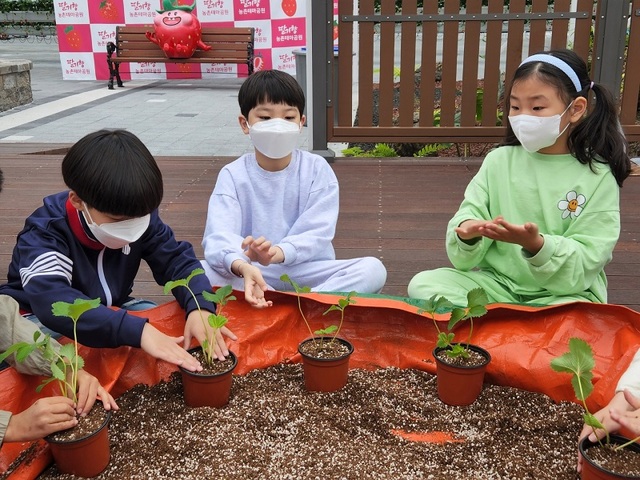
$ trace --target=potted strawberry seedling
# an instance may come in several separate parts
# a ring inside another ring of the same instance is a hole
[[[216,304],[216,313],[210,313],[206,319],[195,294],[189,287],[189,283],[193,277],[204,273],[203,269],[198,268],[191,272],[187,278],[168,282],[164,288],[165,295],[178,286],[186,288],[194,299],[207,334],[200,347],[188,350],[192,355],[200,360],[204,370],[197,372],[192,372],[180,367],[184,391],[185,403],[192,407],[208,406],[221,407],[228,403],[232,381],[232,373],[237,365],[237,356],[229,350],[229,355],[224,361],[218,361],[215,355],[216,338],[220,329],[225,326],[228,321],[227,317],[223,315],[223,308],[228,302],[237,299],[232,294],[232,287],[228,285],[217,289],[215,293],[205,291],[201,292],[205,299]]]
[[[438,395],[441,401],[450,405],[464,406],[473,403],[481,393],[486,369],[491,359],[489,352],[479,346],[471,344],[471,340],[473,332],[473,319],[485,315],[487,311],[488,298],[486,293],[481,287],[467,292],[467,307],[456,307],[445,297],[435,295],[430,298],[419,303],[418,314],[428,313],[433,322],[437,332],[437,338],[436,347],[433,351],[433,356],[436,362],[436,368]],[[450,331],[461,322],[469,320],[469,333],[466,342],[454,342],[454,333]],[[446,331],[441,330],[435,317],[436,313],[450,313],[450,317]]]
[[[551,367],[554,371],[572,374],[571,381],[576,398],[581,402],[584,409],[584,422],[595,431],[599,429],[605,432],[605,438],[592,443],[586,435],[580,442],[579,446],[580,454],[584,457],[581,476],[582,480],[596,480],[640,478],[640,446],[638,442],[640,437],[630,440],[619,435],[610,434],[601,423],[588,409],[586,400],[593,390],[592,373],[595,363],[592,350],[588,343],[579,338],[574,337],[569,340],[569,351],[551,361]]]
[[[100,299],[76,299],[73,304],[65,302],[55,302],[52,306],[53,315],[69,317],[73,322],[73,342],[62,345],[59,349],[52,348],[50,335],[45,335],[38,331],[34,333],[33,342],[20,342],[13,345],[0,356],[0,362],[15,352],[16,361],[22,362],[36,350],[40,350],[45,358],[50,361],[51,377],[46,379],[35,389],[38,393],[51,382],[57,382],[61,394],[72,399],[77,403],[78,372],[84,367],[84,361],[78,352],[77,333],[77,322],[83,313],[100,305]],[[62,473],[86,477],[96,476],[106,468],[110,459],[110,450],[108,434],[108,424],[111,418],[112,412],[96,408],[95,412],[104,411],[104,417],[97,429],[81,434],[76,433],[78,426],[66,431],[57,432],[46,437],[58,470]]]
[[[308,391],[322,391],[327,392],[339,390],[346,384],[348,376],[349,359],[354,350],[353,345],[348,341],[338,336],[343,324],[346,306],[356,303],[352,298],[357,292],[351,292],[345,297],[339,299],[338,303],[330,306],[322,315],[326,315],[331,311],[340,311],[340,320],[339,324],[320,329],[314,331],[304,313],[301,302],[301,293],[310,293],[310,287],[301,287],[286,274],[281,276],[282,281],[291,285],[297,295],[298,308],[302,318],[311,336],[299,343],[298,350],[302,357],[305,386]]]

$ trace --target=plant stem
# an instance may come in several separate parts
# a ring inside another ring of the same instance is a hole
[[[207,348],[202,348],[207,364],[211,365],[213,360],[212,343],[212,339],[208,338],[207,331],[207,323],[203,317],[201,308],[195,294],[187,284],[185,286],[192,296],[196,304],[203,326],[204,326],[205,334],[207,338]]]

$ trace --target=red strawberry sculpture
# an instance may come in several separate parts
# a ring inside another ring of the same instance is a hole
[[[163,10],[157,10],[158,14],[154,18],[154,32],[146,32],[147,38],[160,47],[168,58],[190,58],[198,48],[202,50],[210,50],[211,46],[204,44],[201,39],[201,25],[197,17],[191,13],[196,5],[196,1],[190,6],[177,4],[176,0],[163,0]]]

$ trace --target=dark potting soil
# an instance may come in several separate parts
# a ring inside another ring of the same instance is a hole
[[[50,440],[63,442],[67,441],[71,441],[87,437],[97,431],[103,424],[108,414],[104,409],[102,403],[98,401],[86,416],[78,416],[78,424],[73,428],[59,432],[54,433],[48,436]]]
[[[120,410],[114,413],[110,426],[111,462],[99,479],[310,479],[414,478],[447,479],[576,479],[577,436],[582,426],[581,408],[576,404],[567,402],[557,404],[544,395],[505,387],[486,385],[477,402],[467,407],[450,407],[437,400],[436,377],[422,371],[391,368],[369,371],[355,369],[350,371],[348,384],[341,391],[329,393],[311,393],[304,390],[301,364],[281,364],[235,377],[229,404],[221,409],[185,407],[180,378],[176,373],[169,380],[152,387],[139,385],[119,397]],[[41,475],[40,479],[70,479],[74,477],[59,474],[53,466]]]
[[[215,358],[211,363],[207,362],[205,355],[202,349],[200,347],[190,350],[191,355],[195,357],[199,361],[203,368],[200,372],[192,372],[196,375],[213,375],[227,372],[235,367],[236,359],[231,354],[221,361]]]
[[[318,359],[339,359],[349,354],[353,350],[347,344],[343,343],[337,339],[328,338],[322,337],[324,338],[314,338],[301,343],[299,349],[300,352],[308,357],[312,357]]]
[[[446,350],[441,350],[435,354],[438,358],[440,360],[443,362],[453,366],[470,367],[475,367],[485,365],[487,362],[487,358],[477,352],[473,350],[467,350],[467,355],[466,357],[462,355],[454,357],[449,356]]]
[[[640,462],[638,453],[627,449],[616,449],[616,445],[612,444],[604,444],[602,445],[595,445],[587,450],[585,454],[597,465],[605,469],[623,474],[630,478],[640,478]]]

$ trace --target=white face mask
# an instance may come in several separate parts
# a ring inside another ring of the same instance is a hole
[[[85,217],[88,227],[96,239],[108,248],[113,249],[119,249],[138,240],[148,228],[150,221],[150,214],[141,217],[110,223],[96,224],[91,217],[87,205],[83,203],[86,210],[82,212]]]
[[[274,159],[279,159],[285,157],[291,153],[297,144],[300,132],[301,125],[279,118],[272,119],[258,122],[251,126],[247,123],[249,130],[249,135],[256,149],[267,157]]]
[[[560,132],[561,119],[573,102],[572,101],[562,114],[558,114],[550,116],[544,117],[523,114],[508,116],[513,132],[525,150],[529,152],[535,152],[554,144],[559,136],[570,126],[569,122],[566,127]]]

